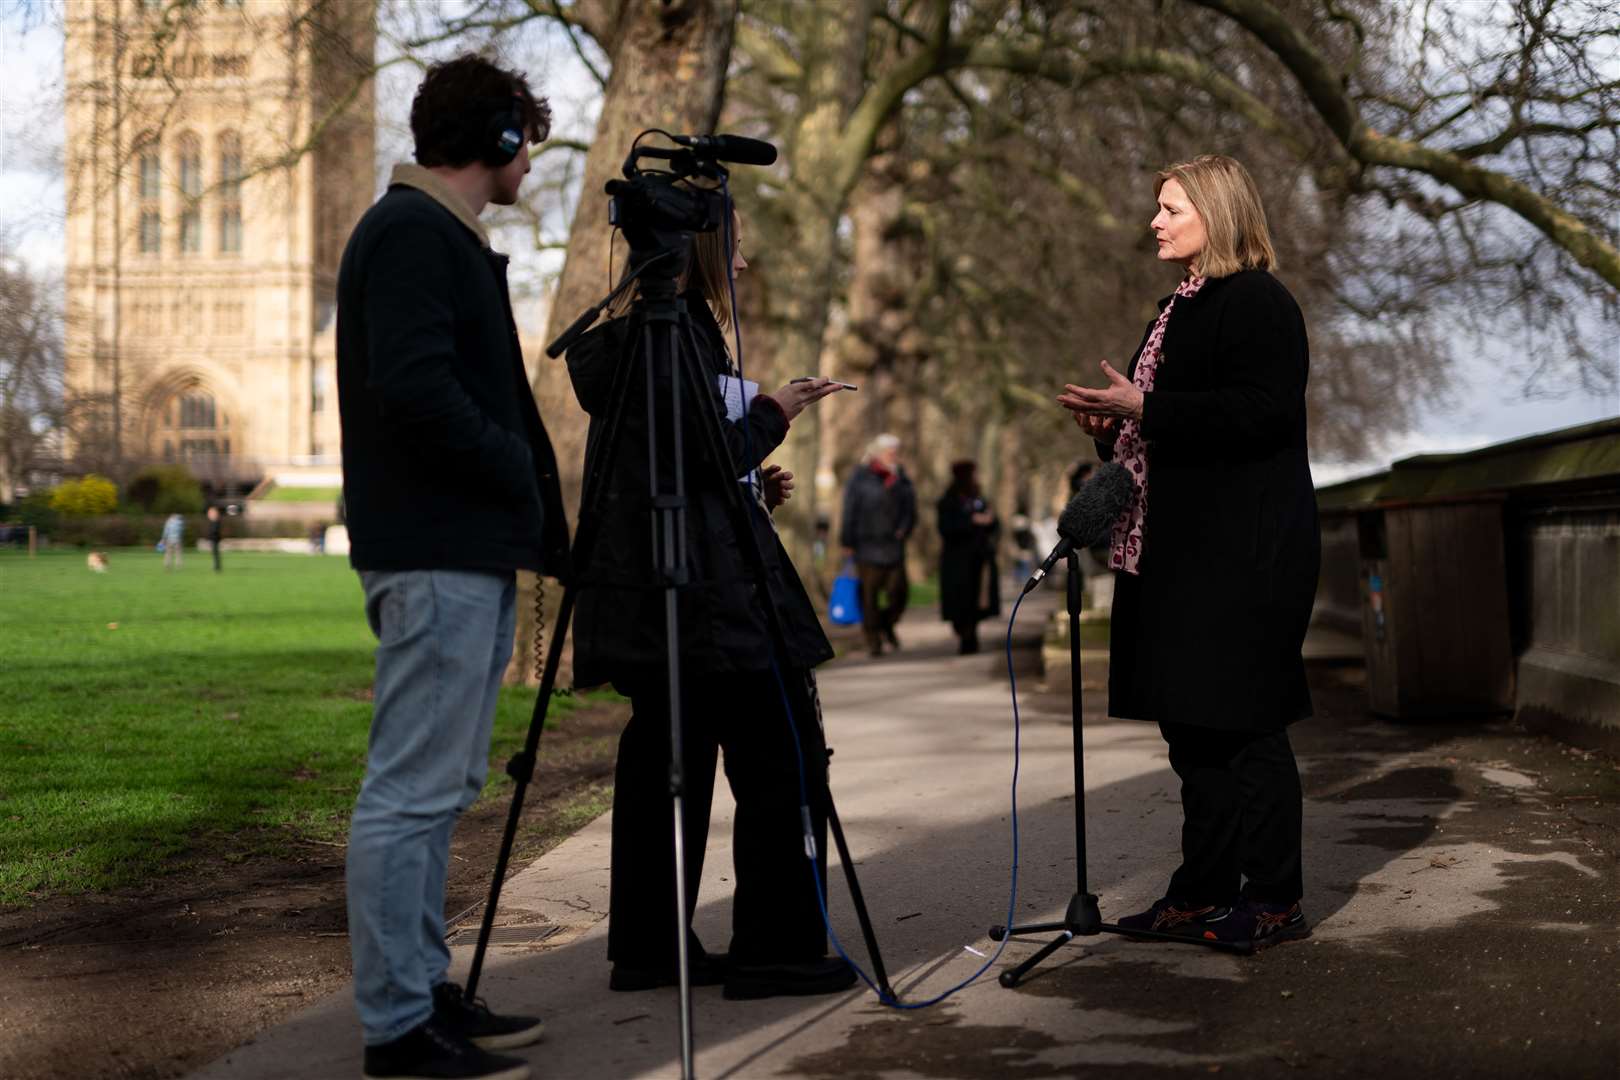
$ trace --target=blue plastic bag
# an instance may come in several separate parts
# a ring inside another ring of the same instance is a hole
[[[862,619],[860,596],[860,585],[852,563],[846,563],[833,583],[829,601],[829,620],[837,625],[852,625],[860,623]]]

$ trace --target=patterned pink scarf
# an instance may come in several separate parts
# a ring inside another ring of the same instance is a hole
[[[1114,569],[1138,575],[1147,507],[1148,464],[1146,442],[1141,438],[1139,421],[1127,419],[1122,421],[1113,456],[1129,470],[1133,479],[1134,495],[1126,512],[1114,526],[1109,566]],[[1166,326],[1177,298],[1192,296],[1202,288],[1207,278],[1191,275],[1182,281],[1155,323],[1140,354],[1132,381],[1136,388],[1146,394],[1153,389]]]

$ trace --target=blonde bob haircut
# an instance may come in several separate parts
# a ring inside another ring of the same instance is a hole
[[[1278,265],[1260,195],[1251,175],[1237,160],[1221,155],[1205,155],[1170,166],[1157,174],[1154,189],[1156,199],[1166,181],[1176,179],[1201,218],[1208,236],[1203,250],[1194,260],[1190,272],[1204,277],[1221,278],[1245,269],[1273,270]]]

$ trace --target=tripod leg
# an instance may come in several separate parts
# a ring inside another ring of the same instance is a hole
[[[555,685],[556,675],[574,604],[574,589],[570,587],[565,590],[559,609],[557,625],[550,644],[546,666],[523,751],[508,762],[507,771],[515,783],[514,793],[497,859],[488,901],[485,907],[465,992],[467,999],[471,1001],[476,992],[524,802],[527,788],[532,778],[545,718]]]
[[[828,787],[825,791],[827,818],[834,840],[873,969],[881,997],[891,999],[894,995],[888,979],[874,930],[842,828]]]

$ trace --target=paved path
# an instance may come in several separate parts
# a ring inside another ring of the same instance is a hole
[[[993,974],[1035,946],[1015,942],[992,972],[941,1006],[907,1013],[882,1007],[868,990],[832,997],[731,1003],[712,987],[694,992],[700,1077],[995,1077],[1207,1075],[1227,1067],[1260,1076],[1294,1075],[1302,1066],[1324,1075],[1585,1076],[1620,1052],[1615,831],[1615,769],[1498,725],[1403,729],[1362,716],[1354,669],[1332,668],[1315,718],[1295,730],[1307,789],[1307,912],[1318,925],[1314,939],[1243,960],[1184,946],[1136,945],[1105,936],[1069,946],[1018,991],[999,988]],[[971,975],[995,949],[985,929],[1004,920],[1008,902],[1012,720],[1005,676],[992,656],[957,658],[945,627],[913,611],[899,656],[837,660],[822,675],[836,796],[893,981],[908,1001],[924,1000]],[[503,898],[501,935],[480,990],[497,1008],[546,1015],[550,1034],[527,1053],[541,1078],[678,1075],[674,990],[625,995],[607,991],[605,951],[609,834],[605,816],[511,879]],[[1155,728],[1101,715],[1106,654],[1087,652],[1087,800],[1090,882],[1108,919],[1139,909],[1157,896],[1176,862],[1179,798]],[[1022,855],[1016,914],[1021,921],[1059,918],[1075,884],[1068,686],[1040,693],[1033,676],[1020,684],[1023,720],[1018,812]],[[359,1033],[346,992],[317,1005],[196,1074],[197,1080],[358,1077]],[[729,915],[729,799],[719,792],[696,928],[710,948],[724,949]],[[858,930],[835,866],[831,916],[844,944],[864,963]],[[1019,624],[1034,627],[1044,615],[1026,610]]]

